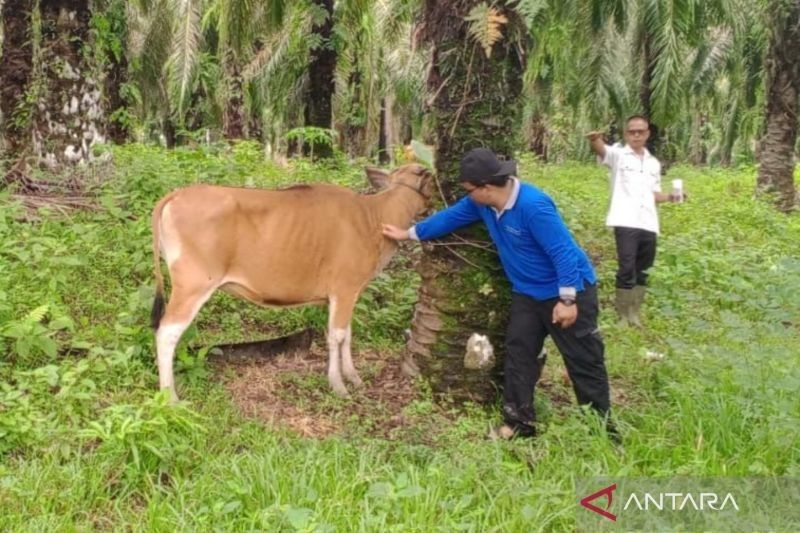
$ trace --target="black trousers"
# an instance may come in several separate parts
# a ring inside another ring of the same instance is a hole
[[[647,286],[647,270],[653,265],[656,253],[657,237],[656,233],[637,228],[615,227],[614,230],[618,261],[618,268],[616,276],[616,288],[631,289],[638,285]]]
[[[503,412],[506,423],[513,427],[530,426],[535,420],[533,405],[533,393],[544,363],[538,356],[548,335],[552,338],[563,357],[579,404],[588,404],[604,416],[610,407],[608,378],[604,360],[604,345],[597,326],[598,310],[597,287],[593,284],[577,294],[578,318],[573,325],[565,329],[552,322],[552,313],[558,298],[541,301],[516,293],[512,294],[510,318],[506,339],[506,351],[504,367],[504,401]]]

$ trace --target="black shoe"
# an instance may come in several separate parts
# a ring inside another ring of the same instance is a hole
[[[520,438],[532,438],[536,436],[536,431],[534,426],[523,424],[515,424],[513,425],[505,423],[498,426],[492,427],[486,436],[492,440],[510,440]]]
[[[622,435],[618,429],[614,422],[608,419],[606,423],[606,433],[608,437],[614,444],[619,445],[623,443]]]

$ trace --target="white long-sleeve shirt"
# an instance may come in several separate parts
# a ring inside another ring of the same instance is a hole
[[[659,234],[658,215],[654,192],[661,192],[661,164],[646,148],[642,157],[638,156],[629,146],[605,146],[605,155],[600,162],[610,169],[611,200],[606,221],[606,226],[639,228]]]

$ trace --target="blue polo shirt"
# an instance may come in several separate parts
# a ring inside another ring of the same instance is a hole
[[[596,280],[595,272],[587,255],[577,244],[561,218],[552,199],[540,189],[515,179],[513,192],[503,210],[499,212],[492,207],[479,204],[467,196],[448,208],[438,212],[418,223],[410,231],[410,237],[422,240],[435,239],[478,221],[484,222],[495,245],[505,272],[511,283],[513,291],[541,300],[549,299],[583,290],[586,284],[594,284]]]

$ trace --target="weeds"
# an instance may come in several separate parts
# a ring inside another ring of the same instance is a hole
[[[615,449],[569,402],[573,393],[557,379],[563,365],[552,349],[546,372],[551,381],[538,391],[537,404],[544,431],[534,442],[491,443],[482,436],[497,419],[496,407],[443,405],[420,383],[402,412],[392,413],[360,396],[346,402],[329,396],[324,375],[283,374],[274,380],[288,385],[292,395],[275,397],[303,413],[333,413],[347,435],[303,440],[278,424],[250,422],[237,411],[206,360],[214,343],[251,340],[326,324],[324,308],[269,312],[219,294],[206,305],[177,353],[177,379],[186,403],[170,408],[157,390],[152,334],[147,325],[152,295],[149,214],[156,200],[170,189],[199,181],[247,187],[275,187],[297,182],[331,181],[359,189],[365,187],[362,168],[338,161],[323,167],[301,159],[285,169],[264,162],[257,144],[167,150],[135,145],[114,149],[115,171],[98,191],[101,211],[60,213],[41,209],[35,222],[26,222],[22,206],[0,197],[0,530],[86,529],[339,531],[564,530],[574,527],[574,477],[582,475],[800,475],[800,451],[797,447],[800,326],[800,218],[777,213],[752,197],[754,171],[672,168],[670,177],[683,177],[690,202],[661,208],[663,232],[645,306],[646,331],[620,330],[610,312],[615,264],[613,239],[603,224],[607,186],[603,169],[582,165],[542,166],[523,160],[522,175],[554,196],[577,240],[589,250],[598,267],[604,333],[617,417],[624,434],[624,447]],[[401,347],[418,286],[411,249],[370,285],[355,311],[355,348],[391,353]],[[390,440],[378,437],[394,416],[410,422]],[[647,360],[647,351],[662,353],[661,361]],[[380,370],[366,365],[365,377]]]

